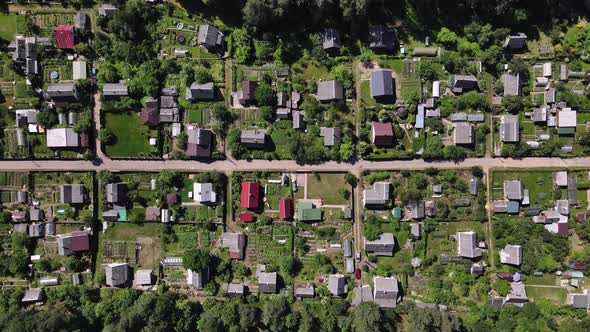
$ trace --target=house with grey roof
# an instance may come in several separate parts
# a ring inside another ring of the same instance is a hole
[[[494,200],[492,204],[492,209],[494,213],[507,213],[508,211],[508,200]]]
[[[217,202],[217,195],[213,188],[213,184],[209,182],[210,183],[199,183],[195,182],[193,185],[193,200],[197,203],[203,205],[215,205]]]
[[[412,222],[410,225],[411,236],[415,239],[419,239],[421,237],[423,229],[423,224],[420,222]]]
[[[118,9],[112,4],[105,3],[105,4],[100,5],[98,9],[99,16],[111,17],[115,14]]]
[[[344,95],[342,83],[336,80],[330,80],[326,81],[322,81],[318,82],[317,87],[317,92],[316,97],[318,101],[323,102],[333,102],[340,101],[344,99]]]
[[[133,283],[138,286],[149,286],[154,284],[155,282],[155,277],[152,270],[148,269],[140,269],[135,272]]]
[[[556,117],[555,126],[559,135],[571,135],[575,134],[577,123],[577,112],[568,107],[569,108],[563,108],[558,111]]]
[[[391,183],[387,182],[375,182],[372,189],[363,189],[363,207],[385,207],[389,205],[390,201],[390,191]]]
[[[505,199],[510,200],[522,201],[524,194],[524,188],[523,184],[521,180],[506,180],[508,181],[504,181],[503,186],[504,195]]]
[[[83,184],[65,184],[60,186],[60,202],[63,204],[80,204],[84,203],[85,199],[85,189]]]
[[[236,297],[243,296],[245,293],[245,287],[244,283],[224,283],[222,286],[223,291],[225,296],[232,297]]]
[[[474,258],[478,258],[482,256],[482,250],[477,247],[477,237],[475,231],[468,231],[464,232],[459,232],[456,234],[457,246],[457,254],[462,257],[473,259]]]
[[[44,224],[34,223],[30,225],[29,226],[29,230],[28,228],[30,238],[36,238],[43,237],[45,233],[44,230]]]
[[[30,288],[25,291],[23,298],[21,300],[22,303],[26,305],[33,304],[42,303],[44,298],[43,288]]]
[[[172,123],[179,122],[180,120],[180,113],[178,108],[176,107],[172,107],[170,108],[160,108],[159,117],[160,124],[161,123]]]
[[[391,70],[384,69],[371,72],[370,79],[370,84],[371,96],[377,100],[390,99],[394,96],[394,86],[393,81],[392,74]]]
[[[213,52],[223,50],[224,36],[218,29],[210,25],[200,25],[199,27],[198,36],[197,40],[199,45],[204,47],[208,50]]]
[[[45,217],[44,210],[32,206],[29,210],[29,220],[32,221],[43,221]]]
[[[556,92],[555,88],[550,88],[544,92],[544,101],[545,105],[551,105],[555,103],[556,101]]]
[[[300,111],[293,111],[292,113],[293,129],[300,130],[301,130],[305,129],[305,125],[304,114]]]
[[[395,239],[392,233],[381,233],[377,239],[371,241],[365,239],[365,251],[370,252],[377,256],[392,256],[395,248]]]
[[[315,296],[315,290],[313,286],[314,285],[306,285],[308,286],[303,285],[299,285],[297,286],[296,286],[294,291],[294,295],[296,299],[300,300],[304,298],[314,298]]]
[[[527,36],[525,33],[519,32],[518,33],[510,34],[506,37],[502,46],[506,49],[514,50],[518,50],[522,49],[526,47]]]
[[[506,73],[506,74],[503,75],[504,85],[504,96],[520,96],[521,92],[521,88],[520,75],[518,72],[516,75]]]
[[[478,193],[478,182],[476,178],[471,178],[469,184],[469,191],[471,195],[476,196]]]
[[[341,43],[339,31],[333,28],[326,28],[321,32],[322,43],[322,47],[324,51],[331,52],[337,52],[341,47]]]
[[[354,297],[351,301],[351,305],[353,306],[357,306],[365,302],[373,302],[373,293],[372,289],[370,285],[363,285],[361,286],[357,286],[353,288]]]
[[[568,304],[572,305],[574,308],[579,309],[590,310],[590,293],[588,289],[586,289],[580,294],[569,294],[568,297]]]
[[[125,204],[127,201],[127,195],[128,189],[126,183],[109,183],[106,187],[106,195],[108,203],[116,203]]]
[[[264,147],[265,143],[265,139],[266,135],[265,132],[257,129],[252,130],[242,130],[240,137],[240,143],[247,147],[256,148],[260,148]]]
[[[347,292],[346,276],[345,276],[341,274],[332,274],[334,275],[329,275],[328,280],[328,289],[333,296],[342,296],[346,294]]]
[[[382,25],[376,25],[369,28],[369,48],[379,51],[389,51],[394,50],[397,38],[394,30]]]
[[[50,83],[47,85],[46,94],[47,98],[55,102],[73,102],[78,100],[78,92],[75,83],[71,82],[67,83]]]
[[[215,90],[213,82],[209,82],[201,84],[197,83],[198,82],[194,82],[188,87],[186,87],[185,95],[185,99],[193,101],[200,100],[213,100],[215,97],[214,89]]]
[[[125,81],[123,81],[119,83],[105,83],[103,86],[103,96],[107,98],[116,98],[124,96],[128,96],[128,87],[126,83],[121,83]]]
[[[534,108],[531,117],[533,122],[539,124],[546,124],[547,122],[547,108],[543,107],[544,108]]]
[[[341,135],[342,133],[340,128],[334,127],[321,127],[320,130],[320,136],[324,138],[324,146],[328,146],[329,147],[334,146],[340,144],[341,140]]]
[[[477,78],[471,75],[450,75],[449,78],[448,84],[451,89],[453,93],[462,93],[478,89],[478,82]]]
[[[457,122],[454,129],[453,134],[453,141],[455,145],[472,145],[474,142],[474,129],[472,125],[466,122]]]
[[[419,200],[411,204],[410,209],[411,207],[411,218],[414,219],[423,219],[425,216],[425,203],[423,200]]]
[[[46,141],[47,147],[52,148],[76,148],[80,146],[80,141],[78,133],[75,132],[73,128],[54,128],[46,130]]]
[[[113,287],[123,287],[127,285],[130,280],[130,271],[128,263],[112,263],[105,265],[105,273],[106,275],[105,282],[108,286]]]
[[[504,304],[513,304],[517,306],[522,307],[525,303],[529,302],[526,292],[525,284],[521,282],[511,282],[511,290],[509,294],[505,297]]]
[[[209,158],[211,155],[211,148],[213,141],[213,132],[210,130],[202,128],[195,128],[190,125],[187,131],[187,143],[186,147],[185,152],[188,157],[195,158]]]
[[[239,260],[244,259],[244,254],[246,242],[246,238],[244,233],[240,232],[236,233],[230,232],[223,232],[221,238],[221,247],[229,249],[230,258]]]
[[[417,107],[417,113],[414,126],[417,129],[423,129],[425,126],[425,105],[423,104],[419,104]]]
[[[513,245],[507,244],[500,252],[500,263],[505,264],[517,266],[521,265],[522,261],[522,247],[519,245]]]
[[[187,285],[189,288],[193,288],[198,290],[202,290],[204,285],[207,280],[208,273],[208,269],[207,267],[207,271],[203,272],[204,271],[194,271],[190,269],[186,269],[186,279]]]
[[[259,272],[258,274],[257,272],[258,280],[258,291],[261,293],[271,294],[277,292],[277,273],[275,272]]]
[[[520,138],[519,120],[517,115],[502,115],[500,121],[500,138],[502,142],[507,143],[514,143],[519,142]]]
[[[394,277],[377,277],[379,276],[373,278],[374,288],[374,302],[378,305],[383,308],[394,308],[397,304],[401,298],[399,290],[399,281]]]
[[[483,122],[485,121],[485,117],[484,113],[480,112],[475,112],[477,113],[473,113],[467,114],[467,121],[470,122]]]

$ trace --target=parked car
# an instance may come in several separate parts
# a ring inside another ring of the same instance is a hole
[[[357,251],[355,255],[357,263],[358,262],[362,261],[361,260],[361,252],[359,251]]]
[[[358,280],[362,279],[361,278],[361,270],[358,268],[356,268],[355,271],[355,278]]]

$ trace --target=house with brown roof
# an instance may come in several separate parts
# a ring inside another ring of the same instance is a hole
[[[238,93],[238,100],[241,105],[246,106],[256,103],[255,94],[256,89],[258,85],[257,82],[249,80],[245,80],[243,81],[242,82],[242,88]]]
[[[58,248],[58,252],[60,256],[67,256],[81,253],[90,250],[90,233],[85,231],[76,231],[70,233],[58,235],[57,240]]]
[[[377,146],[389,146],[393,145],[394,138],[393,129],[391,123],[383,123],[373,121],[375,122],[371,122],[371,143]]]
[[[145,125],[151,127],[157,126],[160,122],[159,115],[159,109],[155,108],[143,108],[140,114],[140,118],[142,125]]]
[[[213,139],[213,134],[210,130],[202,128],[194,128],[190,127],[187,131],[188,138],[187,142],[187,146],[185,152],[187,156],[194,158],[209,158],[211,155],[211,146]]]

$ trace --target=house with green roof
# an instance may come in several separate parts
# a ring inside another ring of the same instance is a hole
[[[297,216],[299,221],[321,221],[322,219],[322,214],[321,209],[315,208],[313,204],[310,202],[301,202],[301,200],[298,204]]]

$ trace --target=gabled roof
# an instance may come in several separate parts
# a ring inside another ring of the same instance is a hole
[[[106,188],[106,192],[107,200],[108,203],[115,203],[126,202],[127,200],[127,185],[124,183],[109,183]]]
[[[63,49],[73,49],[75,45],[75,39],[74,32],[75,34],[75,29],[74,25],[58,25],[55,29],[54,34],[56,43],[58,48]]]
[[[251,101],[255,100],[255,92],[258,85],[257,82],[249,80],[245,80],[243,81],[242,82],[242,97],[241,99],[245,102]]]
[[[216,28],[210,25],[200,25],[198,33],[198,43],[203,46],[209,49],[217,47],[222,45],[224,35]]]
[[[370,80],[371,96],[375,98],[376,97],[380,97],[393,96],[394,93],[393,88],[393,81],[392,74],[391,70],[380,70],[371,72]]]
[[[506,245],[500,252],[500,259],[501,263],[506,264],[518,266],[522,263],[522,247],[519,245]]]
[[[185,100],[209,100],[214,99],[214,83],[210,82],[199,84],[197,82],[193,82],[190,87],[186,87]]]
[[[159,109],[155,108],[143,108],[141,111],[140,118],[142,125],[152,126],[156,126],[160,123],[159,116]]]
[[[501,115],[500,132],[500,137],[502,142],[512,143],[515,142],[519,142],[520,138],[520,132],[518,116],[514,115]]]
[[[470,258],[476,258],[482,256],[482,251],[477,245],[476,233],[472,231],[465,232],[458,232],[456,236],[457,240],[457,251],[458,255],[463,257]]]
[[[381,307],[391,308],[396,307],[399,294],[399,290],[398,281],[396,278],[374,277],[374,302]]]
[[[330,80],[328,81],[322,81],[318,82],[317,94],[317,100],[321,102],[337,101],[343,99],[343,88],[342,83],[336,80]]]
[[[365,206],[369,205],[374,205],[385,206],[389,204],[390,200],[390,188],[391,184],[388,182],[375,182],[372,189],[363,189],[363,205]]]
[[[324,50],[339,49],[341,46],[340,37],[339,33],[336,29],[330,28],[325,28],[321,34],[322,38],[322,47]]]
[[[84,203],[84,184],[65,184],[60,187],[60,200],[62,204],[79,204]]]
[[[129,267],[127,263],[112,263],[105,266],[105,272],[106,276],[105,281],[107,285],[113,287],[117,287],[124,286],[129,280]]]
[[[229,249],[230,258],[235,259],[244,259],[244,251],[246,239],[244,233],[239,232],[241,233],[224,232],[221,237],[222,247]]]
[[[212,204],[210,203],[216,203],[216,193],[213,189],[213,183],[196,183],[196,181],[193,185],[193,198],[195,202]]]
[[[279,217],[284,220],[292,219],[293,215],[293,210],[292,203],[291,199],[290,199],[283,198],[279,199]]]
[[[521,32],[518,33],[507,35],[504,41],[503,46],[504,48],[513,49],[520,49],[525,47],[526,45],[527,35]]]
[[[371,138],[372,144],[377,145],[383,145],[388,146],[393,144],[393,140],[394,136],[392,124],[390,123],[384,123],[372,121],[371,124]]]
[[[521,93],[520,76],[518,72],[516,75],[508,74],[504,74],[504,96],[520,96]]]
[[[341,140],[341,130],[340,128],[330,127],[321,127],[320,130],[320,136],[324,137],[324,146],[332,146],[340,144]]]
[[[86,251],[90,249],[90,241],[89,232],[82,231],[78,231],[65,234],[58,235],[57,240],[58,248],[58,252],[60,256],[66,256],[81,252]]]
[[[191,157],[210,157],[211,153],[212,133],[210,130],[201,128],[191,128],[186,131],[188,136],[186,154]]]
[[[449,75],[449,85],[451,89],[454,93],[461,93],[472,90],[476,90],[478,87],[478,82],[477,78],[471,75]]]
[[[241,200],[240,200],[242,208],[252,209],[256,209],[259,207],[260,197],[260,185],[256,182],[242,182],[241,185]]]
[[[468,123],[464,122],[457,122],[454,129],[453,134],[453,141],[455,145],[468,145],[473,144],[474,140],[474,129],[472,125]]]
[[[103,86],[103,95],[106,96],[127,96],[128,94],[128,88],[126,84],[120,83],[105,83]]]
[[[340,274],[335,274],[333,275],[329,275],[328,280],[328,289],[332,295],[336,296],[340,296],[344,294],[345,294],[346,286],[346,278],[344,275]]]
[[[260,131],[260,130],[255,129],[253,130],[242,130],[241,133],[240,138],[240,142],[243,144],[257,146],[263,146],[265,143],[265,139],[266,135],[264,131]]]
[[[297,219],[300,221],[320,221],[322,217],[322,213],[321,209],[314,207],[313,203],[303,201],[299,201],[297,211]]]
[[[503,182],[504,197],[508,200],[517,200],[519,201],[523,199],[524,192],[524,189],[522,181],[518,180],[508,180]]]
[[[382,25],[378,25],[369,27],[369,47],[373,49],[387,49],[389,50],[394,49],[396,40],[397,39],[394,31]]]

